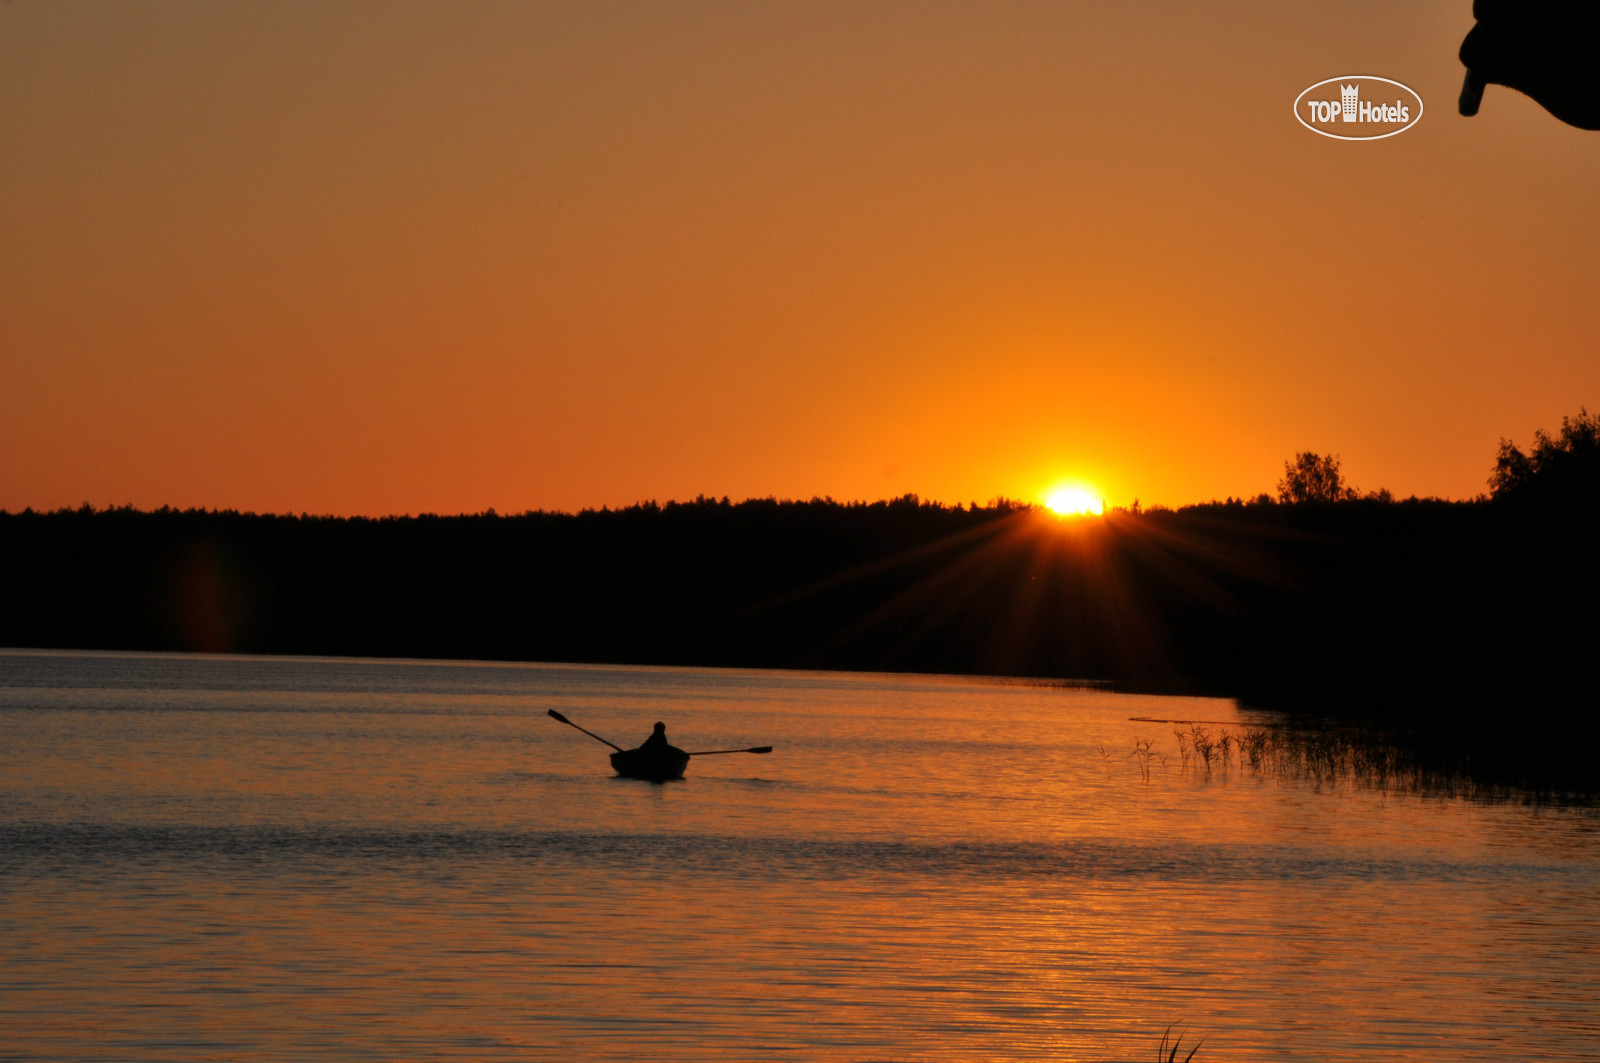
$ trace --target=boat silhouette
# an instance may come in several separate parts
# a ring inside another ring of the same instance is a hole
[[[659,782],[675,779],[681,779],[692,755],[677,747],[669,745],[658,749],[639,748],[614,752],[610,755],[611,765],[619,776]]]
[[[616,750],[610,756],[611,765],[618,776],[660,782],[682,778],[691,757],[740,753],[762,754],[771,753],[773,746],[767,746],[688,752],[672,745],[644,746],[633,749],[625,749],[578,725],[554,709],[546,711],[549,716],[582,732]]]

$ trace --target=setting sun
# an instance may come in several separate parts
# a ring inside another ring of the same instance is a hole
[[[1080,488],[1059,488],[1050,492],[1045,503],[1048,509],[1060,516],[1075,515],[1098,515],[1102,513],[1103,506],[1101,501],[1090,492]]]

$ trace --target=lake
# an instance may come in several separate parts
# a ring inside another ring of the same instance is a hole
[[[0,651],[0,1059],[963,1060],[1148,1060],[1170,1024],[1209,1061],[1592,1060],[1600,1055],[1600,816],[1593,810],[1471,800],[1251,767],[1238,755],[1208,767],[1176,733],[1239,734],[1253,722],[1229,700],[1134,696],[1065,685],[950,677],[587,666]],[[683,781],[657,785],[612,777],[602,744],[546,716],[551,708],[620,745],[637,745],[661,719],[674,743],[691,750],[774,744],[773,754],[696,757]]]

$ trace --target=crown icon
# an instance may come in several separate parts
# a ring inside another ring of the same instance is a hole
[[[1343,121],[1348,123],[1357,121],[1358,85],[1354,84],[1346,86],[1341,84],[1340,89]]]

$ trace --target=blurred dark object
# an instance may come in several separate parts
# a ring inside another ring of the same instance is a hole
[[[1584,129],[1600,130],[1600,3],[1564,0],[1475,0],[1473,10],[1477,23],[1462,42],[1459,55],[1467,70],[1459,102],[1460,113],[1469,117],[1477,113],[1486,84],[1499,84],[1524,92],[1565,123]]]

